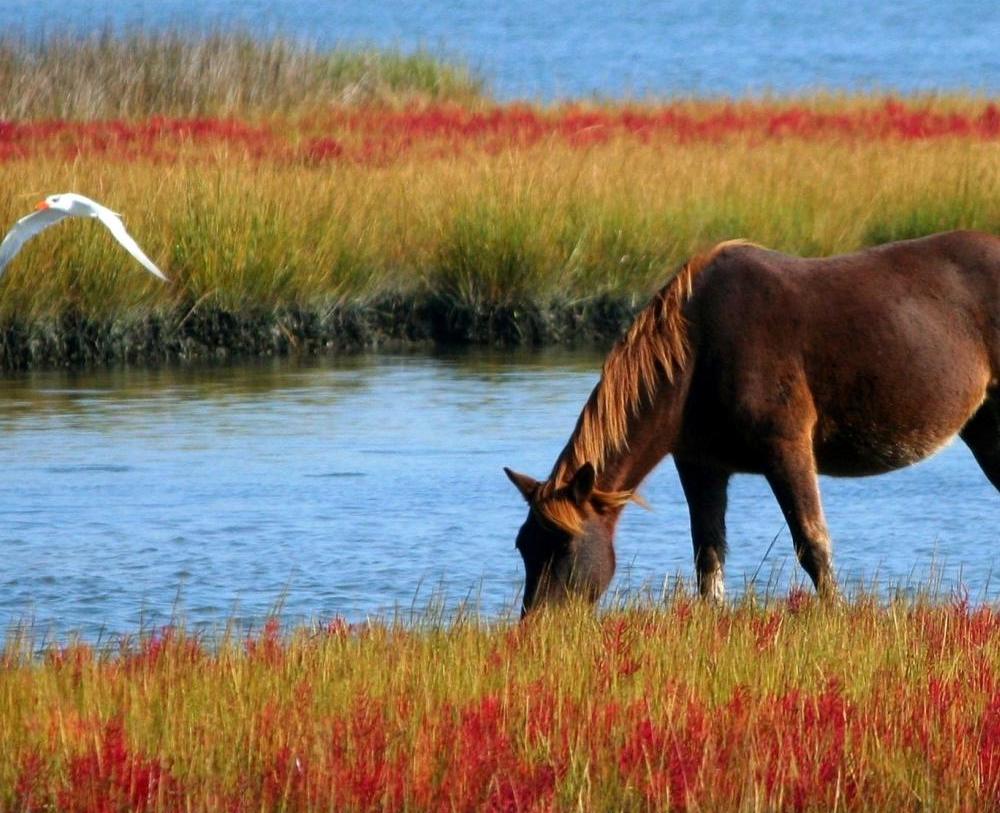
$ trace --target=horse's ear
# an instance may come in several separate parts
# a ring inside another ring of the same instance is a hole
[[[539,485],[538,481],[527,475],[516,472],[504,466],[504,472],[510,480],[523,496],[526,501],[530,502],[534,495]]]
[[[570,484],[570,488],[574,501],[577,505],[581,505],[588,500],[594,490],[596,478],[596,472],[593,465],[589,462],[583,464],[575,473]]]

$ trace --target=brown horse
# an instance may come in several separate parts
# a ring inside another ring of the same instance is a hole
[[[531,507],[515,543],[525,563],[524,610],[577,593],[595,602],[611,581],[615,565],[613,534],[621,512],[649,471],[666,455],[673,454],[689,509],[699,590],[703,597],[722,599],[726,544],[725,515],[728,481],[734,472],[764,474],[787,520],[798,559],[821,594],[835,594],[830,541],[821,504],[816,473],[864,477],[904,467],[930,455],[959,432],[993,485],[1000,487],[1000,239],[983,233],[960,231],[894,243],[843,256],[803,260],[740,241],[724,243],[689,261],[646,307],[606,359],[601,376],[547,481],[504,470]]]

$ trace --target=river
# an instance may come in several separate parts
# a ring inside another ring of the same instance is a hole
[[[522,575],[513,540],[525,507],[501,471],[505,464],[541,477],[549,470],[598,376],[601,354],[551,349],[543,352],[364,355],[304,362],[271,360],[238,365],[7,374],[0,395],[0,552],[0,630],[24,621],[58,637],[75,630],[92,639],[181,619],[193,629],[255,624],[276,608],[289,623],[340,616],[350,620],[471,604],[486,616],[506,616],[516,606]],[[846,582],[911,585],[935,577],[945,597],[964,584],[975,600],[994,596],[993,569],[998,551],[997,494],[958,441],[924,464],[878,478],[822,481],[838,571]],[[619,532],[619,570],[612,589],[619,594],[661,590],[665,579],[692,577],[686,509],[673,466],[667,461],[642,487],[653,509],[627,508]],[[731,490],[729,588],[738,594],[756,572],[758,588],[782,591],[801,576],[778,508],[761,477],[736,477]]]

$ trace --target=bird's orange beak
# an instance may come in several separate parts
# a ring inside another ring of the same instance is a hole
[[[45,200],[41,200],[36,206],[35,209],[41,211],[50,208],[49,204]]]

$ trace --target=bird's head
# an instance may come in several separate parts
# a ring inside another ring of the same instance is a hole
[[[44,210],[48,209],[60,211],[74,216],[95,216],[95,208],[92,201],[72,193],[61,193],[48,196],[36,205],[36,210]]]
[[[39,211],[50,209],[65,210],[66,207],[61,195],[51,195],[42,200],[37,203],[35,209]]]

